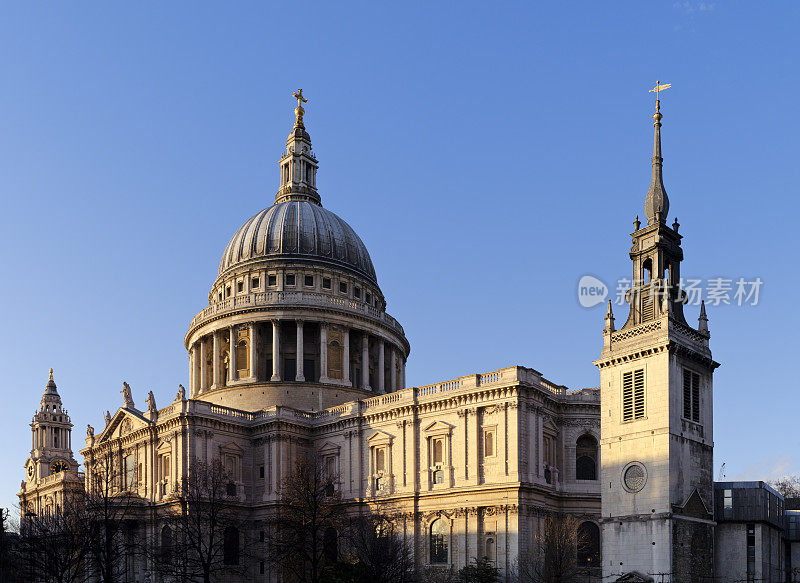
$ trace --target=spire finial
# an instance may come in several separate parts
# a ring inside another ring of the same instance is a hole
[[[672,84],[661,84],[657,81],[655,87],[649,91],[656,93],[656,110],[653,116],[655,129],[654,136],[654,146],[652,162],[652,171],[651,184],[645,200],[645,213],[648,225],[665,222],[669,208],[669,201],[663,183],[662,172],[661,141],[660,131],[662,115],[660,109],[659,91],[670,88]]]
[[[708,320],[705,307],[704,300],[701,300],[700,314],[698,320],[698,330],[702,332],[708,332]]]
[[[612,310],[612,304],[610,298],[607,303],[607,313],[605,319],[605,323],[604,332],[610,333],[615,331],[613,311]]]
[[[54,379],[53,374],[54,372],[52,366],[49,370],[49,381],[53,381]]]
[[[295,110],[296,120],[295,126],[304,127],[303,117],[304,113],[304,109],[302,106],[303,103],[307,103],[308,101],[303,95],[303,89],[299,89],[293,93],[293,97],[297,100],[297,106]]]

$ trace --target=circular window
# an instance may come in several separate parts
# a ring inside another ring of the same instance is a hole
[[[623,469],[623,486],[630,492],[639,492],[645,485],[647,477],[646,469],[640,462],[631,462]]]

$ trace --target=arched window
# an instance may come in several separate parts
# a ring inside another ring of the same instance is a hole
[[[239,376],[249,376],[248,349],[248,345],[246,340],[240,340],[236,346],[236,360]]]
[[[338,536],[335,528],[330,527],[325,530],[323,540],[323,554],[326,561],[331,564],[335,563],[338,559]]]
[[[161,560],[168,565],[172,563],[173,551],[173,540],[172,531],[169,526],[164,526],[161,531],[161,543],[160,548]]]
[[[449,530],[447,522],[443,518],[438,518],[430,525],[430,564],[446,564],[448,561],[448,546]]]
[[[496,558],[495,537],[491,536],[486,539],[485,550],[485,555],[488,560],[494,562]]]
[[[576,441],[576,479],[581,480],[597,480],[597,452],[598,448],[596,439],[590,435],[583,435]]]
[[[225,565],[239,565],[239,531],[234,527],[228,527],[224,530],[223,537],[223,561]]]
[[[600,566],[600,531],[598,525],[592,522],[587,521],[580,524],[578,531],[577,560],[579,566],[584,567]]]

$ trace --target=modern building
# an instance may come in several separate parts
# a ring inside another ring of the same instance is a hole
[[[626,323],[617,331],[609,302],[599,360],[600,387],[568,389],[531,368],[517,366],[406,388],[405,369],[411,348],[400,323],[386,312],[387,303],[365,244],[345,221],[323,206],[316,179],[318,164],[304,123],[303,94],[298,91],[295,121],[279,164],[280,181],[274,204],[249,218],[226,245],[205,306],[191,321],[183,342],[190,358],[188,390],[180,386],[172,402],[158,407],[151,391],[144,407],[137,408],[129,385],[123,385],[123,403],[97,433],[89,425],[83,455],[88,476],[97,460],[112,457],[119,468],[119,487],[135,494],[143,507],[156,511],[176,498],[194,460],[222,459],[233,481],[233,492],[256,526],[270,517],[281,502],[281,485],[300,452],[312,452],[340,477],[339,495],[355,506],[366,500],[390,500],[403,533],[413,543],[416,566],[462,567],[475,557],[489,557],[508,581],[532,555],[535,535],[554,511],[575,516],[588,543],[577,558],[605,580],[696,583],[721,574],[727,564],[715,561],[715,499],[711,473],[713,443],[712,372],[718,365],[711,357],[706,313],[702,307],[696,328],[686,322],[679,283],[683,253],[678,223],[667,226],[669,203],[661,175],[661,116],[657,102],[651,186],[645,200],[646,226],[635,220],[630,254],[634,281]],[[36,512],[58,501],[50,486],[83,480],[72,456],[69,419],[63,411],[51,376],[34,423],[32,451],[20,495],[22,507]],[[258,558],[245,578],[251,581],[277,580]],[[162,536],[156,523],[143,519],[128,526],[138,535]],[[130,566],[129,581],[143,581],[150,567],[143,558]],[[754,521],[770,533],[773,523]]]

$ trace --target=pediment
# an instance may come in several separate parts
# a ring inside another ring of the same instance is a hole
[[[162,440],[159,444],[156,450],[158,453],[162,453],[166,452],[171,451],[172,447],[172,443],[168,440]]]
[[[366,440],[371,445],[390,443],[395,438],[391,434],[378,430]]]
[[[553,433],[558,434],[559,428],[551,417],[546,417],[543,423],[543,430]]]
[[[114,415],[111,420],[101,433],[99,437],[99,442],[104,442],[123,437],[129,433],[149,424],[149,422],[139,411],[130,409],[120,408]]]
[[[427,433],[449,433],[454,429],[454,425],[447,423],[443,421],[438,420],[431,423],[425,427],[423,431]]]
[[[652,577],[640,573],[635,571],[633,571],[623,575],[615,580],[618,583],[653,583],[654,579]]]
[[[233,441],[231,441],[220,445],[218,450],[222,453],[226,453],[238,455],[242,455],[244,451],[240,446]]]
[[[340,446],[333,443],[334,442],[326,441],[321,446],[317,448],[318,453],[325,454],[338,453],[340,449]]]

